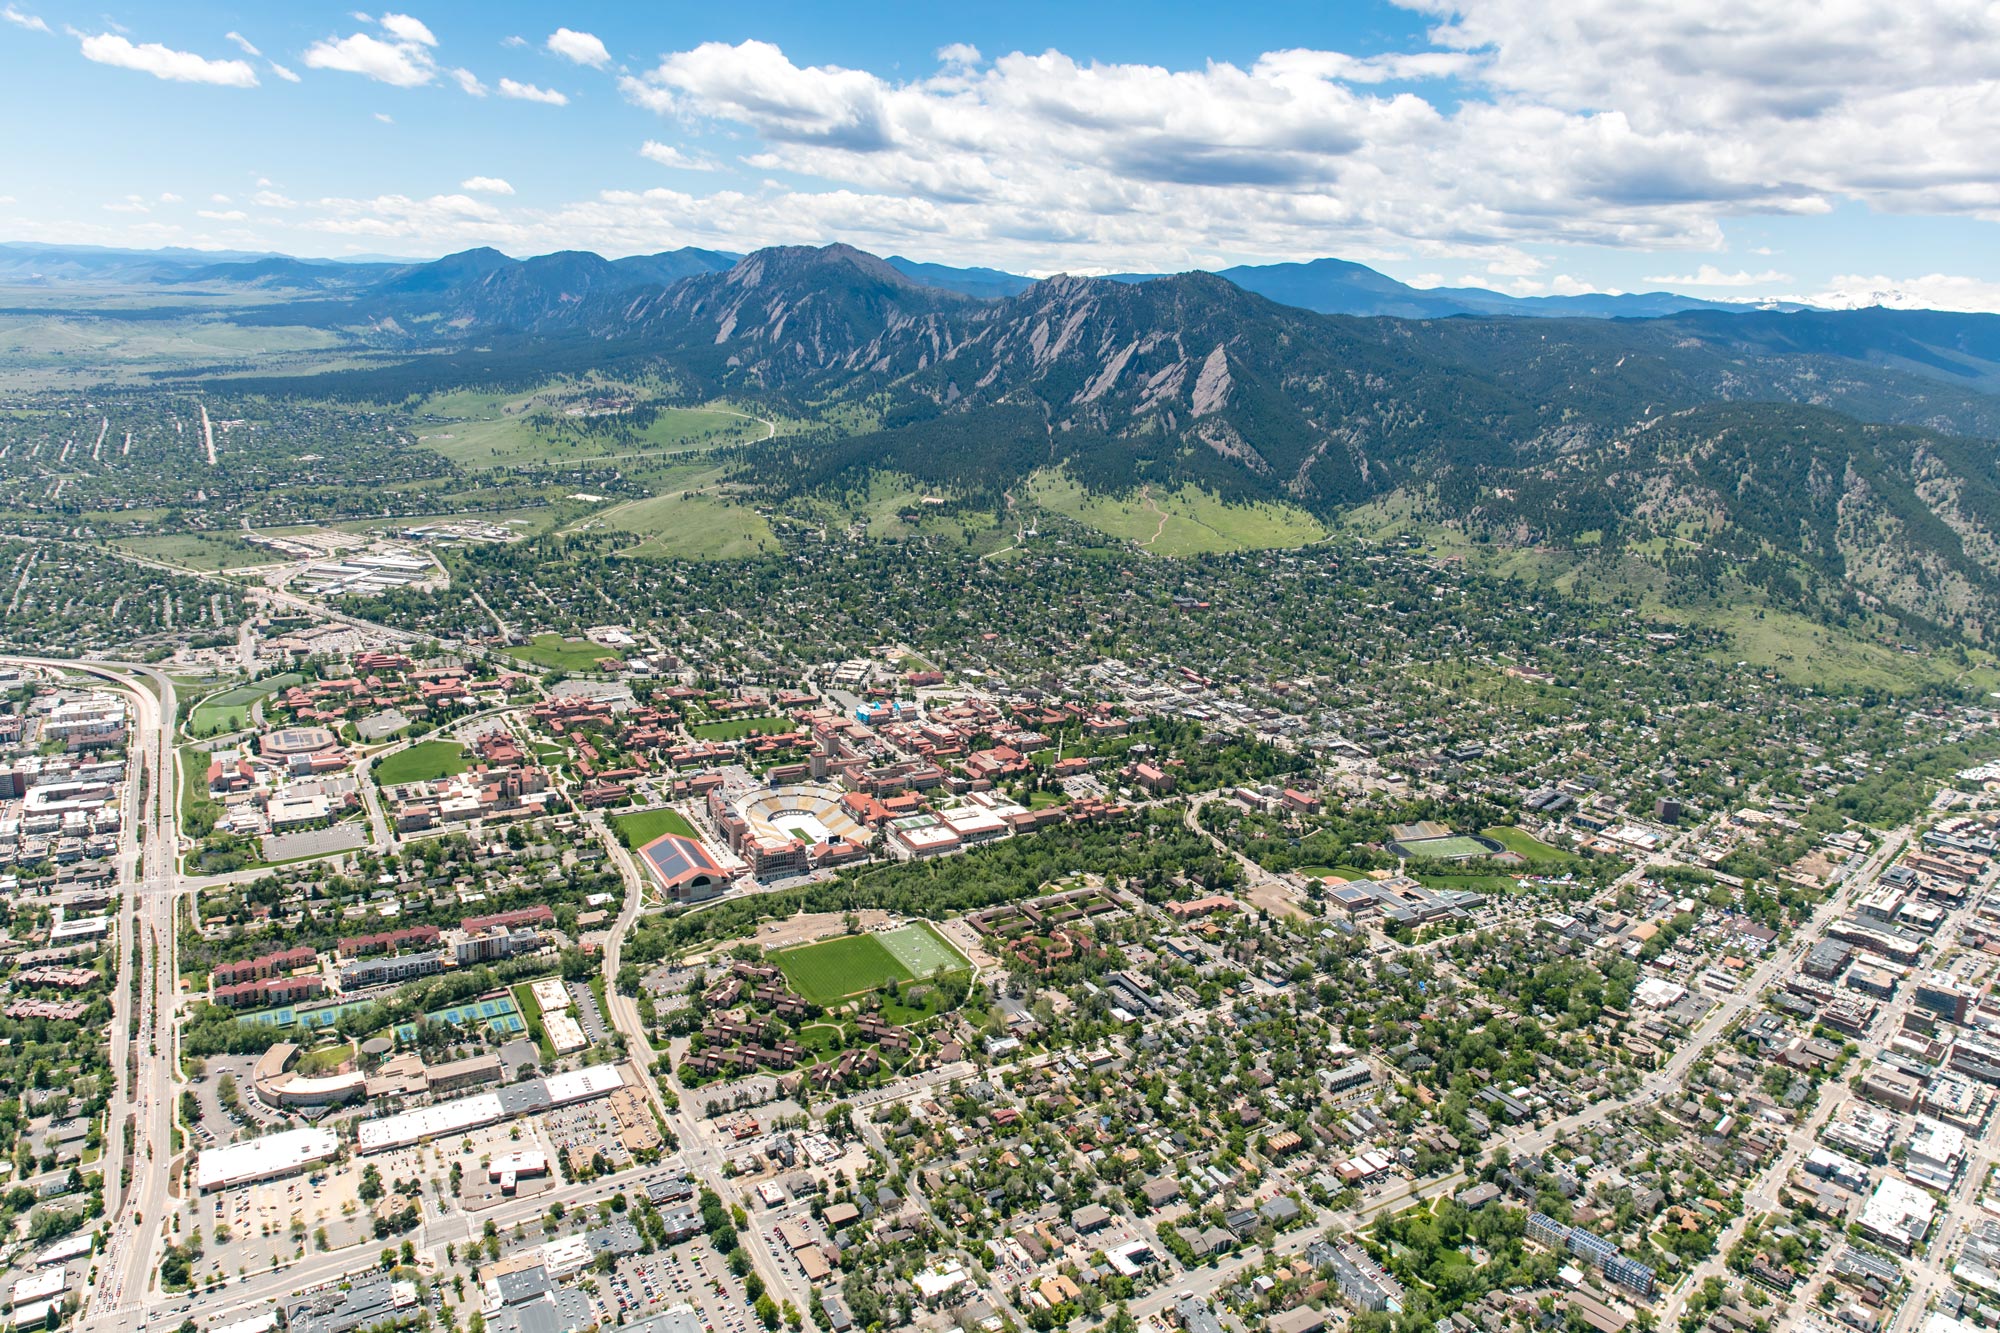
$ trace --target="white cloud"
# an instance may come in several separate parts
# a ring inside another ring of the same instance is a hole
[[[1243,64],[1214,61],[1185,68],[1080,61],[1055,50],[982,59],[956,45],[940,49],[938,70],[912,78],[796,61],[770,42],[706,43],[618,80],[625,98],[690,126],[744,139],[743,161],[770,182],[757,191],[766,201],[846,191],[883,200],[879,245],[905,243],[896,216],[918,221],[967,259],[1026,266],[1052,255],[1074,268],[1324,254],[1387,254],[1445,272],[1550,244],[1717,253],[1726,223],[1759,214],[1814,216],[1855,204],[1885,212],[1954,213],[2000,221],[2000,182],[1989,147],[2000,135],[2000,9],[1970,0],[1912,6],[1893,0],[1845,0],[1831,12],[1785,0],[1568,0],[1552,18],[1542,0],[1402,0],[1433,20],[1429,34],[1385,54],[1280,49]]]
[[[310,46],[303,56],[306,66],[354,73],[398,87],[416,87],[431,83],[439,70],[429,48],[436,46],[436,38],[423,23],[406,15],[384,13],[378,24],[387,39],[367,33],[355,33],[340,39],[324,39]],[[357,13],[352,16],[361,23],[376,23],[365,14]]]
[[[123,200],[104,203],[102,207],[106,211],[121,213],[142,214],[151,212],[150,207],[140,195],[127,195]]]
[[[0,19],[19,27],[30,30],[53,35],[47,22],[38,16],[25,13],[10,4],[0,7]]]
[[[1927,275],[1899,278],[1877,275],[1839,275],[1832,278],[1830,289],[1802,298],[1812,304],[1835,308],[1882,306],[1893,308],[1980,312],[2000,312],[2000,282],[1964,276],[1933,273]]]
[[[640,146],[640,155],[662,166],[682,170],[710,171],[716,169],[716,164],[705,158],[687,154],[676,146],[648,139]]]
[[[520,82],[504,77],[498,81],[498,91],[504,96],[513,99],[531,101],[560,107],[568,104],[568,96],[558,91]]]
[[[1735,287],[1767,286],[1791,281],[1791,275],[1775,271],[1753,273],[1748,271],[1726,272],[1711,264],[1703,264],[1693,274],[1648,276],[1643,281],[1672,286]]]
[[[463,92],[474,97],[485,97],[488,91],[484,84],[469,70],[462,68],[454,68],[447,71],[448,75],[456,82]]]
[[[218,211],[214,210],[197,210],[197,216],[206,220],[226,222],[239,222],[246,221],[248,215],[239,210]]]
[[[192,53],[174,50],[158,43],[135,44],[116,33],[81,35],[80,49],[85,58],[97,63],[149,73],[163,80],[242,88],[256,87],[259,81],[250,65],[240,59],[212,60]]]
[[[477,193],[486,193],[510,196],[516,193],[514,188],[506,179],[489,176],[473,176],[461,182],[461,190]]]
[[[163,192],[158,197],[159,202],[165,204],[178,204],[184,202],[182,196],[172,192]]]
[[[282,194],[268,189],[263,189],[252,196],[251,202],[258,207],[276,209],[293,209],[299,206],[297,202]]]
[[[397,40],[433,47],[437,46],[437,39],[425,24],[410,16],[396,13],[386,13],[379,19],[379,25]]]
[[[395,124],[394,119],[389,113],[381,112],[375,112],[372,117],[379,122],[385,124]]]
[[[525,48],[528,44],[527,39],[518,35],[510,35],[502,39],[501,46],[509,48]]]
[[[225,34],[225,38],[239,47],[244,53],[253,57],[262,57],[262,52],[240,33],[232,30]]]
[[[953,43],[940,48],[935,53],[936,58],[941,64],[965,67],[975,66],[982,62],[982,55],[977,47],[968,43]]]
[[[220,205],[228,205],[233,202],[232,198],[226,194],[218,193],[211,194],[210,202]]]
[[[11,195],[0,195],[0,206],[6,206],[14,204],[17,199]]]
[[[300,76],[290,69],[275,62],[267,62],[271,71],[284,81],[298,84],[301,80]]]
[[[577,64],[601,68],[610,62],[610,55],[603,42],[593,34],[560,27],[545,41],[548,50]]]

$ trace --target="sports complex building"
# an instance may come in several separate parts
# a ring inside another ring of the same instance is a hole
[[[668,832],[639,848],[638,855],[654,875],[667,897],[674,902],[698,901],[722,892],[733,877],[698,840]]]

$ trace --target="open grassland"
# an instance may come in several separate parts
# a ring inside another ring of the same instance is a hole
[[[469,760],[462,746],[455,742],[438,740],[420,742],[378,760],[375,766],[375,778],[379,785],[392,785],[431,780],[453,776],[465,772],[469,766]]]
[[[633,534],[638,540],[619,554],[635,558],[698,559],[729,559],[765,553],[777,549],[779,543],[767,520],[748,506],[700,492],[682,491],[654,496],[607,509],[590,520],[590,526]]]
[[[605,660],[622,661],[622,655],[616,650],[587,640],[569,639],[554,633],[544,633],[533,637],[527,645],[511,647],[506,650],[510,655],[553,670],[574,671],[590,671],[602,669],[599,664]]]
[[[1323,538],[1326,530],[1301,508],[1273,503],[1231,505],[1205,489],[1186,488],[1172,492],[1154,489],[1116,497],[1090,494],[1064,474],[1040,472],[1030,482],[1026,496],[1031,503],[1117,538],[1128,540],[1156,555],[1185,556],[1205,553],[1304,546]]]
[[[580,428],[615,421],[627,409],[594,406],[593,397],[628,405],[646,403],[649,388],[612,382],[580,381],[551,385],[527,394],[464,390],[432,397],[420,409],[419,443],[464,468],[476,470],[535,464],[571,464],[591,460],[641,461],[649,456],[710,449],[768,438],[774,427],[748,413],[727,406],[648,407],[652,419],[628,433]]]
[[[112,544],[118,548],[140,556],[190,569],[213,571],[272,563],[282,558],[274,552],[253,546],[233,534],[217,532],[191,532],[120,538]]]

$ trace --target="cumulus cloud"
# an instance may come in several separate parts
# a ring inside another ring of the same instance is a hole
[[[504,77],[498,81],[498,90],[503,96],[514,99],[530,101],[559,107],[568,105],[568,97],[559,91],[517,81]]]
[[[11,4],[0,6],[0,20],[25,29],[53,35],[47,22],[38,16],[25,13]]]
[[[379,26],[397,40],[432,47],[437,46],[437,39],[425,24],[410,16],[396,13],[386,13],[378,20]]]
[[[471,96],[484,98],[487,94],[487,88],[469,69],[455,68],[446,72],[458,85],[462,91]]]
[[[416,87],[431,83],[439,71],[430,49],[436,45],[436,38],[422,22],[403,14],[385,14],[377,21],[357,12],[353,17],[358,21],[379,27],[384,36],[363,32],[317,41],[302,56],[306,66],[356,74],[398,87]]]
[[[940,48],[936,72],[912,78],[796,61],[771,42],[706,43],[619,79],[627,100],[690,126],[746,140],[745,163],[775,180],[810,179],[817,195],[843,190],[893,201],[985,262],[1032,261],[1060,248],[1059,262],[1080,267],[1223,257],[1385,253],[1447,265],[1554,244],[1710,252],[1725,248],[1724,222],[1754,214],[1813,216],[1856,203],[1886,212],[1946,212],[2000,220],[2000,178],[1989,165],[2000,113],[1991,55],[2000,47],[2000,10],[1974,4],[1907,6],[1887,0],[1852,0],[1827,13],[1785,0],[1571,0],[1552,19],[1538,0],[1401,0],[1432,23],[1407,49],[1369,55],[1295,49],[1183,68],[1082,61],[1055,50],[986,57],[962,43]]]
[[[1812,304],[1834,308],[1888,307],[1892,308],[1979,312],[2000,311],[2000,282],[1965,276],[1935,273],[1898,279],[1882,275],[1837,275],[1828,289],[1802,298]]]
[[[233,30],[225,34],[226,39],[234,44],[246,54],[253,57],[261,57],[263,52],[241,34]]]
[[[207,220],[225,222],[241,222],[247,220],[247,214],[239,210],[197,210],[197,216]]]
[[[1767,286],[1791,281],[1791,275],[1775,271],[1757,273],[1741,270],[1731,273],[1710,264],[1702,264],[1696,272],[1690,274],[1647,276],[1645,282],[1674,286],[1737,287]]]
[[[593,34],[560,27],[546,40],[546,49],[577,64],[601,68],[610,62],[610,55],[603,42]]]
[[[217,60],[170,48],[158,43],[135,44],[125,37],[114,33],[81,35],[80,48],[85,58],[97,63],[144,72],[163,80],[242,88],[258,86],[256,74],[248,63],[235,59]]]
[[[490,176],[473,176],[461,182],[461,189],[470,192],[511,196],[516,193],[514,188],[506,179]]]
[[[270,70],[282,80],[291,83],[298,83],[302,80],[299,75],[290,69],[274,62],[268,62]]]
[[[708,171],[716,169],[716,164],[705,158],[685,153],[676,146],[648,139],[640,146],[640,155],[660,165],[675,169]]]

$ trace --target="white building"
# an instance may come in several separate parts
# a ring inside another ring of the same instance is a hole
[[[236,1144],[201,1151],[197,1160],[198,1190],[205,1192],[291,1174],[336,1155],[340,1148],[338,1137],[328,1129],[304,1128],[267,1135]]]

